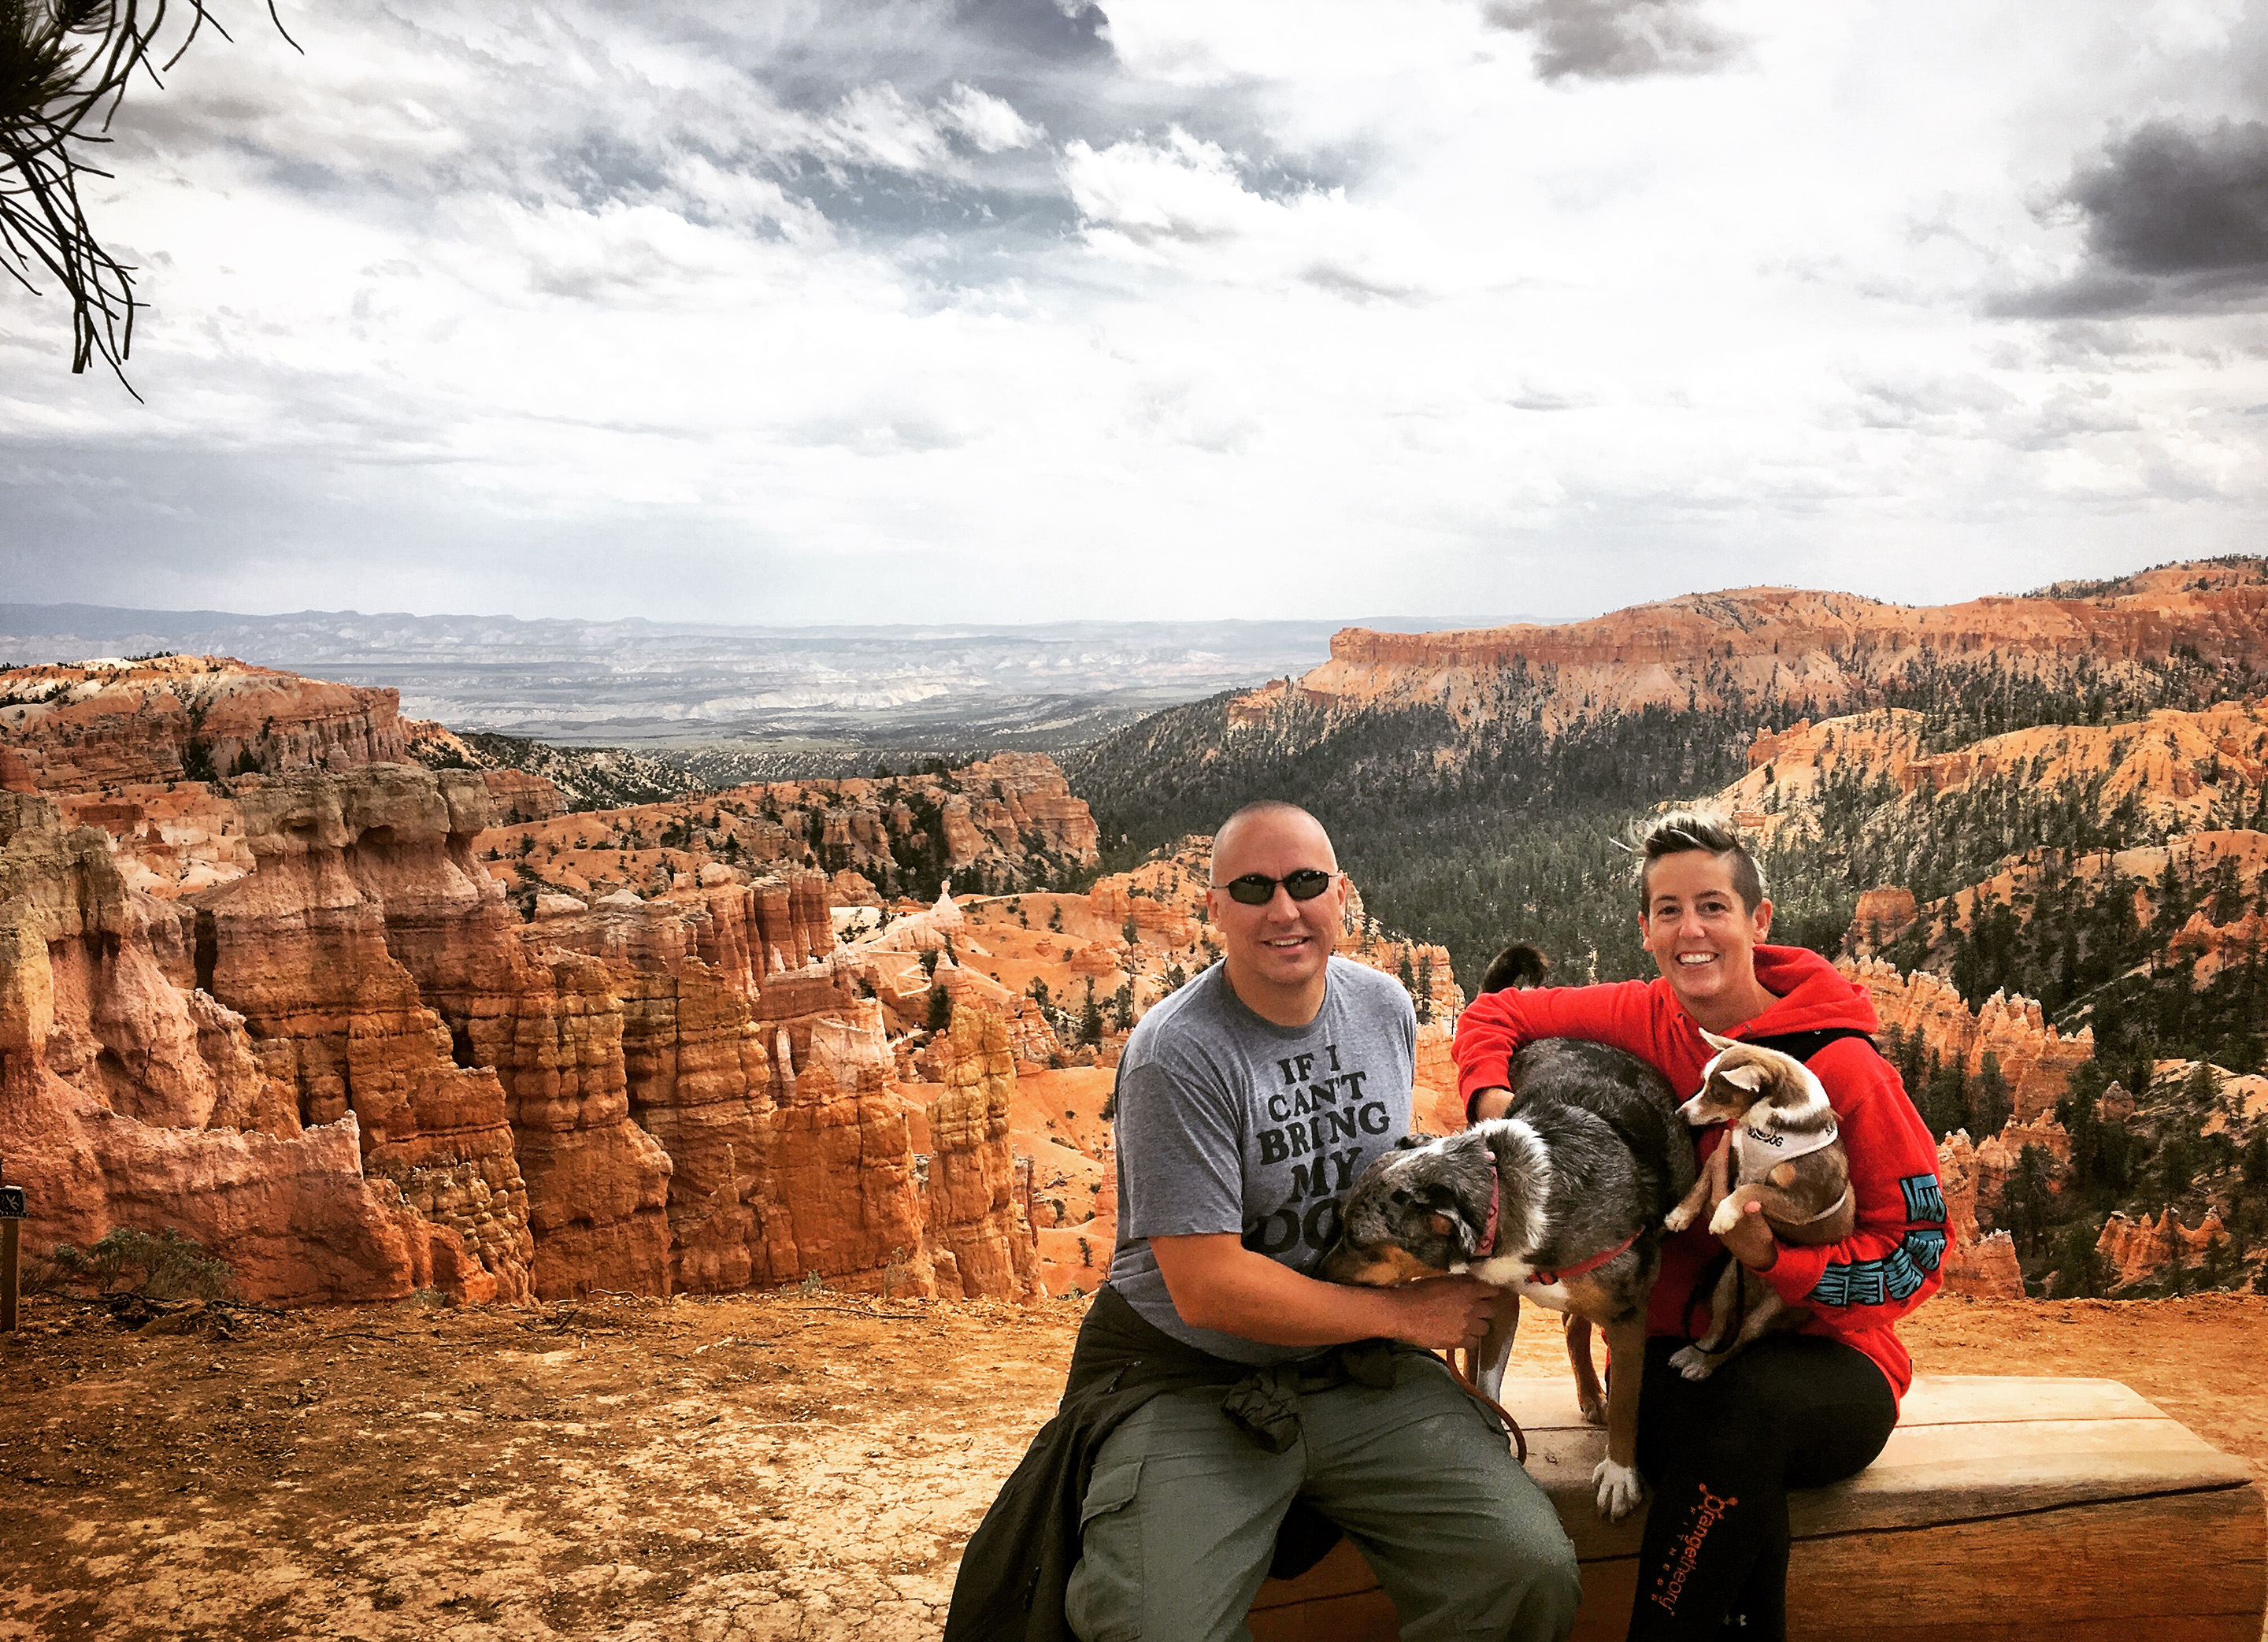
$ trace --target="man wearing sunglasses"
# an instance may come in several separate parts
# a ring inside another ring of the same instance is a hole
[[[1233,1638],[1284,1534],[1337,1525],[1356,1540],[1395,1603],[1403,1638],[1564,1638],[1580,1596],[1573,1553],[1546,1498],[1508,1455],[1505,1437],[1425,1351],[1477,1339],[1495,1292],[1462,1276],[1384,1289],[1337,1286],[1309,1276],[1336,1235],[1341,1197],[1368,1161],[1394,1145],[1410,1124],[1416,1027],[1412,1002],[1396,980],[1335,954],[1349,895],[1324,828],[1295,806],[1263,802],[1237,811],[1216,835],[1207,905],[1225,959],[1145,1015],[1127,1042],[1116,1085],[1119,1234],[1108,1281],[1083,1329],[1064,1416],[1086,1387],[1123,1388],[1170,1366],[1189,1382],[1138,1397],[1094,1449],[1080,1502],[1080,1554],[1063,1609],[1080,1638]]]

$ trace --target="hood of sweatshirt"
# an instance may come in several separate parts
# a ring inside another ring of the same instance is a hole
[[[1880,1031],[1880,1020],[1865,989],[1841,973],[1828,959],[1807,948],[1758,945],[1754,950],[1755,974],[1765,990],[1777,995],[1778,1002],[1737,1030],[1737,1036],[1749,1039],[1793,1033],[1845,1028],[1873,1035]]]

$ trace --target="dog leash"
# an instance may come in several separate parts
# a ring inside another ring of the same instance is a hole
[[[1482,1404],[1501,1421],[1507,1429],[1514,1444],[1517,1462],[1525,1466],[1528,1451],[1524,1432],[1516,1419],[1500,1404],[1479,1388],[1475,1380],[1458,1361],[1461,1355],[1470,1360],[1475,1355],[1471,1348],[1453,1346],[1447,1354],[1446,1364],[1453,1376],[1466,1394]]]

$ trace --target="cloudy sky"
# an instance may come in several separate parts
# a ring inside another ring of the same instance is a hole
[[[2268,543],[2268,0],[866,0],[722,6],[280,0],[298,55],[251,0],[216,0],[236,41],[201,40],[159,91],[136,89],[88,200],[96,226],[142,273],[130,397],[107,375],[70,376],[64,308],[0,290],[0,599],[265,611],[322,607],[763,622],[1530,612],[1573,616],[1696,589],[1778,581],[1933,603]]]

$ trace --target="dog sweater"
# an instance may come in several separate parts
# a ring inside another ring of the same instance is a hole
[[[1807,1062],[1826,1090],[1848,1157],[1856,1219],[1848,1238],[1812,1248],[1781,1245],[1775,1266],[1763,1276],[1785,1300],[1813,1312],[1802,1331],[1837,1338],[1869,1356],[1901,1399],[1911,1379],[1911,1362],[1894,1325],[1939,1288],[1947,1232],[1934,1142],[1891,1066],[1859,1035],[1827,1041]],[[1609,1043],[1638,1055],[1663,1072],[1680,1093],[1697,1090],[1712,1050],[1664,978],[1646,982],[1501,991],[1477,998],[1459,1019],[1453,1049],[1467,1107],[1481,1089],[1506,1086],[1510,1057],[1527,1043],[1552,1036]],[[1880,1025],[1866,992],[1808,949],[1760,945],[1754,949],[1756,979],[1778,1001],[1762,1014],[1725,1035],[1739,1040],[1778,1039],[1796,1033],[1872,1035]],[[1701,1226],[1667,1236],[1648,1319],[1649,1334],[1683,1336],[1697,1282],[1721,1246]],[[1721,1127],[1699,1135],[1704,1160],[1726,1138]]]

